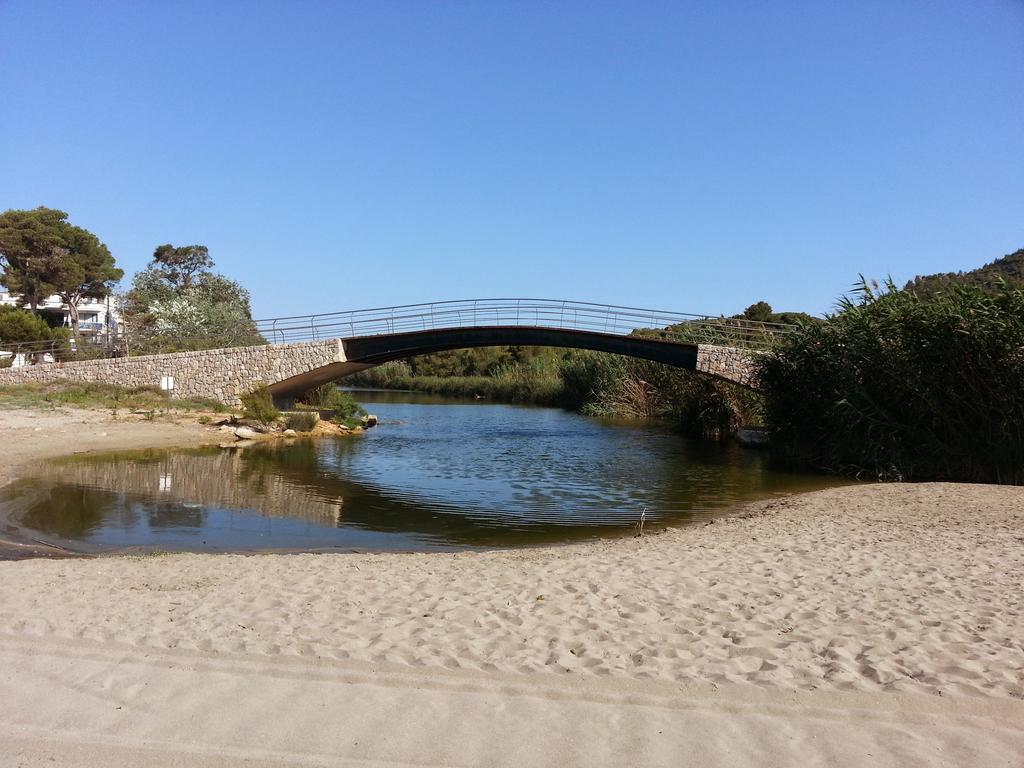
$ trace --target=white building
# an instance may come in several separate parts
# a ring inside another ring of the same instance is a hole
[[[99,300],[87,299],[80,301],[77,305],[79,313],[79,329],[83,336],[90,336],[98,343],[115,339],[119,334],[121,322],[112,297],[107,297]],[[70,315],[67,305],[57,296],[51,296],[37,306],[37,311],[47,317],[51,325],[71,327]],[[0,291],[0,305],[21,306],[20,296]]]

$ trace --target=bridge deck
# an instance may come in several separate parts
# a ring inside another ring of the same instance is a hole
[[[159,386],[170,381],[173,396],[208,397],[236,406],[241,395],[264,383],[278,394],[297,394],[315,386],[388,361],[445,350],[482,346],[535,345],[586,349],[641,358],[701,372],[749,386],[755,386],[753,355],[791,327],[765,323],[574,302],[530,299],[499,299],[450,302],[267,320],[256,324],[270,345],[209,349],[214,339],[204,338],[198,351],[104,359],[78,360],[0,370],[0,384],[68,379],[136,386]],[[46,349],[26,349],[25,359],[46,359]],[[178,346],[190,340],[172,339]],[[60,360],[55,347],[48,352]]]

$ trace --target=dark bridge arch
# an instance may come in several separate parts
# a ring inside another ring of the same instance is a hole
[[[665,364],[682,369],[702,372],[731,382],[753,387],[750,353],[739,349],[639,336],[627,336],[592,331],[523,326],[483,326],[437,329],[343,339],[339,340],[343,359],[270,384],[271,391],[278,397],[294,397],[322,384],[340,380],[355,373],[388,362],[441,351],[492,346],[543,346],[582,349],[628,356]]]
[[[518,326],[484,326],[436,329],[341,339],[345,362],[335,363],[271,384],[270,389],[278,397],[297,396],[318,385],[342,379],[357,372],[388,362],[436,352],[493,346],[543,346],[591,350],[641,358],[689,370],[698,370],[699,344],[580,330]]]
[[[544,346],[583,349],[632,356],[692,370],[696,369],[698,348],[696,344],[585,331],[536,327],[486,326],[482,327],[439,329],[344,340],[346,359],[354,363],[364,363],[371,366],[424,354],[458,349],[494,346]]]

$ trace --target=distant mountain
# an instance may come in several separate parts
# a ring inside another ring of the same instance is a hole
[[[1024,249],[1020,249],[981,267],[967,272],[945,273],[916,277],[907,283],[906,288],[921,293],[927,293],[937,291],[954,284],[992,285],[1000,278],[1008,283],[1024,288]]]

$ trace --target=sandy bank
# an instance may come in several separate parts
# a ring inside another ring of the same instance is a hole
[[[200,425],[194,416],[169,416],[147,421],[142,415],[120,415],[116,417],[105,411],[87,409],[55,408],[51,410],[23,409],[0,410],[0,433],[3,437],[3,460],[0,464],[0,486],[17,476],[22,468],[37,460],[91,451],[197,445],[216,442],[218,434],[215,430]]]
[[[585,765],[1015,766],[1024,764],[1024,488],[931,484],[845,487],[763,504],[732,520],[650,536],[551,549],[457,554],[315,555],[184,555],[0,562],[0,764],[135,765]],[[169,425],[164,439],[190,436]]]

